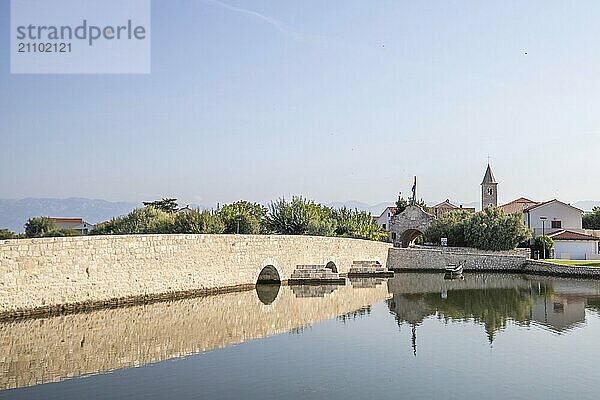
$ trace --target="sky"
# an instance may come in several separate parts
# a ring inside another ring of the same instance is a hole
[[[89,197],[118,201],[143,201],[173,195],[182,203],[207,204],[243,199],[264,202],[283,196],[303,195],[321,202],[356,200],[371,204],[395,200],[399,191],[409,194],[414,175],[418,176],[418,196],[433,203],[449,198],[462,203],[478,201],[488,156],[499,184],[500,203],[523,196],[539,201],[554,198],[569,202],[600,199],[597,169],[600,151],[600,73],[600,2],[596,1],[400,1],[332,1],[152,0],[151,73],[138,75],[90,74],[19,75],[10,73],[10,1],[0,0],[0,198],[47,197]]]

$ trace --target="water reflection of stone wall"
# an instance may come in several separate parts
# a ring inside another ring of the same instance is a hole
[[[355,288],[349,284],[321,297],[297,297],[290,287],[282,286],[270,305],[263,304],[254,290],[206,297],[53,317],[0,323],[0,389],[20,387],[59,380],[64,378],[140,365],[213,349],[303,327],[303,326],[358,310],[389,297],[386,283],[370,288]]]

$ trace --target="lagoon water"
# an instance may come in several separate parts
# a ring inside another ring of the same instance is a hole
[[[600,281],[499,274],[465,274],[464,280],[445,280],[443,274],[405,273],[390,279],[349,279],[344,286],[260,286],[257,290],[44,318],[0,323],[0,399],[323,399],[471,398],[504,399],[600,399]]]

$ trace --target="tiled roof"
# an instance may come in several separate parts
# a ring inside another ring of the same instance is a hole
[[[539,204],[539,203],[528,199],[523,197],[517,199],[505,204],[499,207],[507,214],[511,214],[515,213],[522,212],[529,207]]]
[[[82,218],[48,218],[53,221],[51,222],[58,223],[76,224],[80,224],[84,222]]]
[[[570,204],[562,202],[556,199],[553,199],[551,200],[539,203],[536,204],[525,209],[524,211],[529,211],[548,204],[554,202],[556,202],[566,206],[570,207],[579,211],[583,213],[583,210],[579,209],[580,208],[575,207]]]
[[[554,240],[575,240],[596,241],[600,241],[600,238],[593,236],[573,231],[563,230],[547,235]]]

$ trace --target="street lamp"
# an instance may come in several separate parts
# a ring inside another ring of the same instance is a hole
[[[545,222],[547,219],[548,218],[544,216],[540,216],[540,220],[542,221],[542,225],[543,247],[543,259],[546,259],[546,251],[545,232]]]
[[[236,218],[237,225],[236,234],[239,234],[240,228],[240,224],[241,216],[237,215],[239,216]]]

